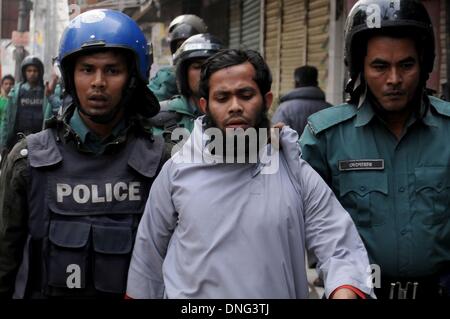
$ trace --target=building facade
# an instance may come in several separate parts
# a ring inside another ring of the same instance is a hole
[[[330,103],[337,104],[345,100],[344,89],[347,77],[344,62],[344,30],[345,18],[356,0],[114,0],[68,0],[70,18],[84,11],[96,8],[110,8],[123,11],[137,21],[154,47],[154,64],[151,72],[152,76],[161,67],[171,65],[171,55],[168,45],[167,28],[171,20],[180,14],[195,14],[203,18],[208,26],[209,32],[221,38],[223,42],[231,48],[246,48],[258,50],[265,58],[271,68],[273,76],[273,91],[277,99],[294,87],[293,73],[296,67],[307,64],[317,67],[319,71],[319,85],[326,93],[327,99]],[[450,86],[448,81],[450,77],[449,62],[450,57],[447,53],[450,46],[449,32],[450,28],[450,5],[444,0],[422,0],[429,12],[434,24],[437,52],[434,70],[427,85],[436,92],[436,96],[450,98]],[[0,5],[2,18],[1,29],[2,38],[11,33],[17,20],[17,9],[10,7],[18,1],[0,0]],[[36,8],[40,8],[39,3],[55,0],[34,0]]]
[[[347,77],[344,62],[344,30],[345,18],[356,0],[189,0],[161,0],[148,2],[130,14],[151,34],[153,26],[159,22],[158,32],[163,39],[155,43],[155,51],[164,56],[168,54],[167,50],[158,51],[157,45],[164,44],[165,29],[173,18],[180,14],[194,13],[203,18],[209,27],[209,31],[218,36],[231,48],[246,48],[258,50],[265,58],[273,73],[273,90],[276,97],[281,97],[294,87],[293,73],[296,67],[306,64],[313,65],[319,69],[319,85],[326,92],[327,100],[333,104],[342,103],[345,99],[344,89]],[[434,23],[437,53],[434,70],[427,85],[440,97],[450,97],[448,81],[450,71],[447,68],[449,58],[447,52],[449,47],[450,7],[445,0],[422,0]],[[170,55],[163,61],[170,64]]]

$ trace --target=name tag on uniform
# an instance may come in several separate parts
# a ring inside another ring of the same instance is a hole
[[[360,160],[343,160],[338,162],[339,167],[339,171],[365,170],[384,170],[384,159],[364,159]]]

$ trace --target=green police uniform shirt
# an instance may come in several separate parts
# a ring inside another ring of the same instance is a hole
[[[84,122],[81,117],[78,111],[75,110],[70,120],[70,125],[75,133],[78,137],[84,150],[96,154],[102,154],[111,142],[115,142],[118,137],[126,135],[124,131],[126,129],[125,120],[123,119],[116,124],[113,129],[111,133],[108,137],[102,139],[89,129]]]
[[[369,101],[365,101],[360,108],[349,104],[340,105],[318,112],[309,118],[308,125],[300,139],[302,150],[302,156],[325,180],[335,193],[341,203],[351,215],[366,246],[371,262],[380,266],[382,276],[397,277],[415,277],[432,275],[440,271],[450,260],[450,103],[429,96],[422,105],[419,112],[408,120],[402,137],[398,140],[381,119],[375,114]]]
[[[0,129],[1,131],[1,126],[3,121],[2,121],[6,108],[8,102],[8,98],[3,96],[0,96]]]
[[[190,132],[192,132],[194,126],[194,122],[196,118],[202,115],[197,106],[191,103],[186,97],[179,95],[173,97],[169,100],[161,103],[161,112],[173,112],[177,113],[176,123],[176,127],[183,128],[187,129]],[[159,126],[155,125],[152,132],[156,135],[162,135],[165,131],[164,127]]]
[[[148,86],[149,88],[154,94],[157,97],[158,101],[162,101],[167,100],[171,98],[178,93],[178,91],[176,83],[176,79],[174,71],[174,67],[164,67],[166,68],[161,68],[151,80]]]

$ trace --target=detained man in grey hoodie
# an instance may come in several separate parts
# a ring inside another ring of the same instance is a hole
[[[357,298],[374,297],[370,282],[370,268],[366,250],[350,217],[321,178],[300,156],[297,133],[288,127],[282,128],[278,139],[275,133],[269,137],[270,125],[267,115],[274,95],[270,92],[271,78],[269,68],[260,55],[254,51],[225,50],[208,59],[202,68],[200,106],[206,115],[197,119],[192,133],[178,151],[164,166],[154,183],[138,231],[128,276],[127,296],[134,298],[308,298],[308,286],[305,265],[305,255],[307,251],[316,257],[318,270],[325,282],[325,294],[327,298]],[[248,143],[245,147],[229,147],[228,141],[245,135]],[[256,136],[257,146],[252,145]]]

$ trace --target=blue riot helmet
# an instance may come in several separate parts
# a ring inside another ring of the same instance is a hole
[[[70,21],[69,26],[65,29],[60,42],[58,57],[61,73],[66,91],[72,96],[80,111],[84,113],[79,104],[73,81],[73,75],[75,58],[80,56],[110,49],[124,50],[135,61],[131,61],[130,79],[127,86],[124,90],[122,100],[110,116],[99,118],[90,117],[94,122],[103,123],[109,122],[125,104],[129,104],[132,98],[140,102],[127,107],[127,111],[131,107],[140,107],[135,111],[146,117],[155,116],[159,111],[159,104],[156,98],[147,86],[152,59],[151,43],[148,43],[143,33],[135,21],[121,12],[107,9],[95,9],[83,13]]]

